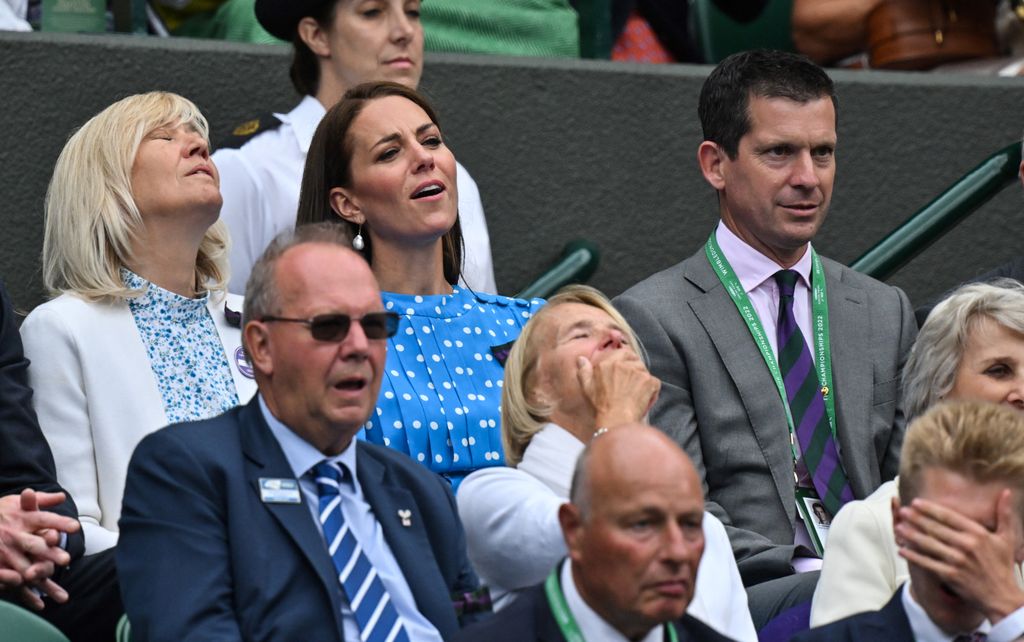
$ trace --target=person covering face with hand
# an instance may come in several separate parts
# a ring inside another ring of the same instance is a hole
[[[882,639],[895,641],[984,640],[991,642],[1007,642],[1024,636],[1024,592],[1016,577],[1016,568],[1024,559],[1024,538],[1021,524],[1024,492],[1024,416],[1010,407],[977,402],[943,402],[911,423],[903,449],[899,482],[899,498],[892,501],[894,532],[900,555],[907,560],[910,578],[881,610],[854,615],[795,637],[794,642]]]
[[[921,328],[903,373],[904,402],[909,417],[919,416],[941,400],[972,400],[1003,404],[1019,411],[1024,409],[1024,287],[1017,281],[1004,279],[989,283],[975,283],[960,287],[939,303]],[[909,577],[908,567],[889,534],[893,529],[891,502],[898,494],[897,482],[893,480],[882,485],[867,498],[848,503],[832,522],[820,580],[812,602],[811,625],[819,626],[859,612],[880,609]]]
[[[529,322],[510,352],[504,384],[502,431],[508,467],[482,469],[469,476],[460,488],[458,499],[460,514],[466,527],[468,552],[483,581],[490,586],[497,608],[504,608],[514,597],[541,581],[567,552],[557,518],[560,505],[568,500],[574,460],[600,429],[641,422],[657,396],[660,384],[647,370],[640,346],[631,328],[603,295],[589,286],[573,285],[563,289]],[[697,581],[698,593],[688,606],[688,613],[738,641],[756,639],[736,565],[722,524],[713,515],[705,515],[702,525],[706,545]]]

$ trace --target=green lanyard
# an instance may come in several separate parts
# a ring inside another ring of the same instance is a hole
[[[557,565],[550,573],[545,581],[544,587],[548,603],[561,632],[567,642],[586,642],[568,606],[563,593],[558,576],[561,565]],[[678,642],[678,635],[672,622],[665,623],[668,634],[669,642]]]
[[[705,252],[712,267],[746,324],[772,376],[784,407],[790,434],[791,448],[795,464],[798,458],[796,447],[795,429],[783,378],[778,363],[759,318],[743,287],[716,240],[716,233],[712,232],[705,246]],[[811,280],[813,349],[816,355],[816,365],[827,416],[834,440],[836,436],[834,393],[832,379],[828,311],[825,278],[820,259],[813,248],[809,248],[812,259],[812,276]]]

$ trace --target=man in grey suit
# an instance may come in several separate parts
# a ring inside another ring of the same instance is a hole
[[[917,331],[912,310],[904,293],[815,254],[810,244],[827,214],[835,172],[837,105],[833,84],[825,72],[802,56],[774,51],[748,51],[728,57],[709,75],[700,95],[699,111],[705,138],[697,151],[702,174],[718,193],[720,222],[705,246],[688,259],[633,286],[614,301],[650,352],[651,371],[662,379],[662,392],[649,419],[677,440],[690,455],[704,483],[708,509],[725,523],[748,593],[755,624],[759,627],[786,608],[810,602],[820,563],[809,510],[799,511],[819,500],[833,513],[848,499],[865,496],[896,474],[904,424],[898,384],[900,372]]]

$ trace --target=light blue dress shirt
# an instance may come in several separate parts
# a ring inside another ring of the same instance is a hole
[[[270,412],[263,398],[259,396],[260,409],[273,435],[279,444],[300,486],[312,519],[323,537],[318,514],[319,499],[314,478],[308,473],[317,464],[326,459],[344,466],[351,472],[354,485],[340,484],[341,508],[344,518],[384,585],[412,642],[443,642],[440,634],[428,619],[419,612],[410,588],[384,536],[382,528],[362,492],[356,472],[357,468],[355,440],[340,454],[329,458],[282,423]],[[341,593],[344,640],[355,642],[360,641],[358,625],[339,581],[338,589]]]

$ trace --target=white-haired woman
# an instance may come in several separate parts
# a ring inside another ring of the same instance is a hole
[[[89,554],[114,546],[128,460],[141,437],[167,424],[208,418],[249,399],[256,390],[240,347],[241,337],[233,311],[241,310],[241,299],[224,295],[227,276],[227,231],[217,220],[221,203],[217,170],[210,160],[207,122],[193,103],[173,93],[155,92],[124,98],[99,113],[72,135],[57,161],[46,196],[43,265],[44,284],[54,298],[33,310],[21,328],[39,422],[53,450],[59,479],[77,503]]]
[[[941,400],[974,400],[1005,404],[1024,412],[1024,285],[1011,279],[1001,279],[993,282],[969,284],[956,290],[934,308],[921,328],[903,372],[903,398],[908,420],[912,420]],[[865,499],[849,502],[835,517],[830,525],[821,574],[812,603],[811,626],[819,626],[859,612],[880,609],[888,602],[898,587],[909,578],[907,563],[898,553],[893,531],[891,500],[898,495],[898,479],[882,485]]]
[[[502,435],[508,468],[485,468],[466,477],[456,498],[466,533],[468,554],[483,583],[489,585],[497,608],[507,605],[518,591],[540,583],[567,553],[557,517],[558,507],[568,500],[574,466],[579,453],[601,428],[629,430],[615,426],[642,421],[660,391],[660,382],[649,373],[640,354],[639,342],[627,322],[600,292],[586,286],[569,286],[558,293],[529,321],[512,348],[506,363],[502,402]],[[746,597],[725,529],[712,514],[704,513],[705,550],[699,566],[695,595],[687,611],[729,638],[744,641],[756,639]]]

